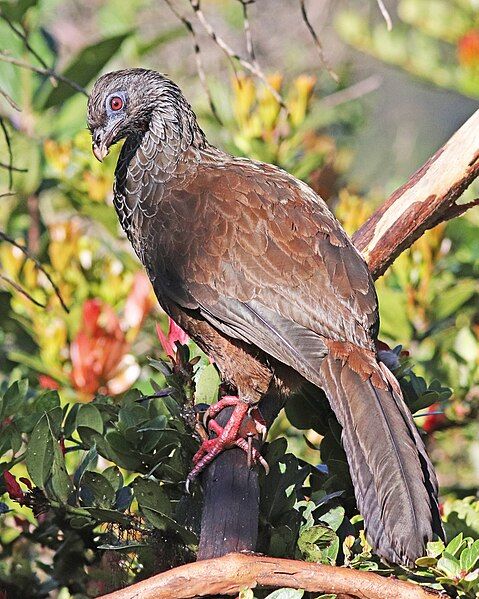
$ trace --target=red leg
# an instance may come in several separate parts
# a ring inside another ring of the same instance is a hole
[[[249,411],[249,405],[236,397],[227,396],[209,409],[209,416],[217,415],[224,407],[230,407],[234,406],[234,410],[225,426],[221,427],[218,423],[213,420],[208,421],[208,428],[218,435],[215,439],[210,439],[203,442],[193,459],[194,467],[187,478],[186,485],[188,490],[189,485],[204,468],[218,455],[224,450],[232,447],[235,445],[247,452],[249,462],[260,463],[267,469],[267,463],[261,456],[258,450],[245,440],[240,434],[240,430]],[[248,437],[252,437],[254,433],[248,433]],[[256,430],[256,422],[253,430]]]

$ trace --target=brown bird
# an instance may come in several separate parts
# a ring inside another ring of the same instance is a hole
[[[248,159],[234,157],[209,144],[179,86],[155,71],[132,69],[105,74],[96,81],[88,103],[88,125],[92,133],[94,155],[102,161],[111,145],[125,138],[115,173],[114,202],[120,222],[149,276],[161,306],[216,362],[224,380],[237,390],[238,398],[227,398],[211,411],[215,414],[225,405],[235,405],[232,417],[223,430],[213,420],[210,426],[219,436],[202,444],[190,480],[225,447],[246,445],[240,434],[242,420],[268,390],[286,395],[306,380],[323,389],[343,430],[342,440],[347,455],[358,506],[364,517],[368,539],[379,555],[395,563],[411,565],[424,553],[426,542],[443,534],[437,504],[437,479],[395,377],[377,357],[375,342],[379,327],[377,296],[366,264],[322,199],[311,188],[279,168]]]

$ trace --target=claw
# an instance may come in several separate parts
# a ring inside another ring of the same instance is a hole
[[[240,448],[247,453],[249,467],[259,462],[268,474],[269,466],[260,453],[252,444],[256,430],[264,438],[267,426],[257,408],[250,409],[248,405],[237,397],[226,396],[216,404],[210,407],[205,414],[205,427],[215,433],[218,437],[203,441],[199,449],[193,458],[194,467],[188,476],[186,482],[186,489],[189,493],[190,484],[211,461],[224,450],[236,446]],[[234,410],[225,426],[221,427],[213,418],[224,408],[234,406]],[[244,418],[250,414],[251,419],[244,424]],[[247,441],[242,435],[247,436]]]

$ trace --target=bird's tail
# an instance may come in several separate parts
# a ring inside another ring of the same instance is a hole
[[[424,554],[426,543],[437,536],[444,537],[437,502],[437,481],[434,470],[408,408],[404,402],[397,380],[383,363],[377,363],[374,353],[346,344],[337,344],[323,360],[319,372],[320,382],[343,429],[342,439],[349,464],[359,510],[364,518],[367,538],[378,554],[391,562],[412,566],[417,558]]]

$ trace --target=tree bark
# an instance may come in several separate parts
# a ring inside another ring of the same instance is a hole
[[[478,199],[466,205],[456,205],[456,201],[479,174],[479,110],[406,182],[393,193],[388,199],[368,220],[353,237],[353,241],[366,259],[374,279],[382,275],[395,259],[428,229],[463,212],[478,203]],[[204,502],[199,559],[206,559],[223,555],[229,551],[254,550],[257,537],[257,509],[252,507],[259,504],[259,490],[256,473],[232,475],[231,470],[247,469],[246,458],[238,450],[225,452],[216,458],[203,476]],[[269,402],[268,410],[272,422],[282,408],[279,404],[275,409]]]
[[[393,598],[398,599],[431,599],[440,595],[436,592],[427,590],[420,586],[393,578],[384,578],[375,573],[292,560],[236,553],[212,560],[207,560],[185,565],[152,577],[146,580],[102,597],[102,599],[189,599],[196,597],[227,595],[237,595],[243,588],[254,588],[258,586],[267,588],[286,587],[315,592],[336,594],[344,598],[375,599]]]

